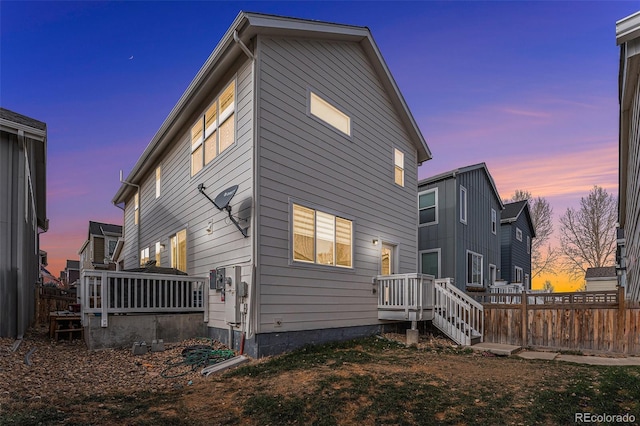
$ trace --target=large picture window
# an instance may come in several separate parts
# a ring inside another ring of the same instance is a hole
[[[234,80],[229,84],[207,109],[205,112],[193,126],[191,130],[191,175],[193,176],[225,150],[234,144],[235,138],[235,98],[236,86]]]
[[[299,205],[293,204],[293,261],[352,268],[352,252],[353,230],[352,221]]]
[[[434,224],[438,223],[438,192],[437,188],[435,188],[419,194],[419,225],[425,225]]]
[[[482,286],[483,260],[483,256],[479,254],[469,251],[467,251],[467,285]]]

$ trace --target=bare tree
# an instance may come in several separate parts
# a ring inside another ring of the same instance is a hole
[[[587,196],[581,198],[579,210],[568,208],[564,215],[560,218],[560,239],[563,258],[563,269],[574,278],[584,277],[587,268],[610,266],[614,262],[616,240],[615,227],[617,219],[617,199],[603,188],[594,186]]]
[[[542,290],[543,290],[546,292],[552,293],[555,290],[553,285],[550,280],[546,280],[543,286]]]
[[[530,192],[517,189],[514,193],[514,196],[504,201],[508,203],[527,200],[528,202],[532,220],[536,235],[532,240],[531,245],[532,277],[533,278],[543,273],[552,273],[556,262],[559,256],[559,250],[551,246],[548,242],[553,232],[553,209],[548,201],[542,197],[533,198]]]

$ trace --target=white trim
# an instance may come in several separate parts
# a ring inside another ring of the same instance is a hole
[[[489,285],[494,285],[497,280],[497,267],[495,264],[489,263]]]
[[[467,190],[464,186],[460,185],[459,194],[459,212],[460,222],[467,225],[468,211],[468,201]],[[463,196],[464,193],[464,198]],[[463,202],[464,199],[464,204]]]
[[[419,211],[418,219],[418,223],[419,227],[439,224],[439,217],[438,210],[439,212],[438,197],[438,188],[436,187],[418,193],[418,213]],[[420,210],[422,210],[420,207],[420,196],[429,193],[434,191],[435,195],[435,203],[434,207],[435,211],[435,220],[431,222],[420,223]]]
[[[322,97],[315,91],[313,89],[309,89],[308,104],[308,110],[310,115],[319,119],[319,120],[344,134],[348,136],[352,135],[351,117],[347,114],[337,107],[333,103]]]
[[[517,227],[515,231],[516,239],[521,242],[523,241],[522,236],[523,238],[523,234],[521,229]]]
[[[492,208],[491,211],[491,230],[494,235],[498,234],[497,233],[497,214],[496,210]]]
[[[513,282],[518,283],[523,283],[523,268],[516,266],[514,266],[514,278]],[[520,271],[520,279],[518,282],[518,271]]]
[[[435,248],[437,249],[432,249],[422,250],[418,252],[419,272],[423,273],[427,274],[422,270],[422,255],[428,253],[437,253],[438,258],[437,261],[438,274],[434,277],[437,278],[441,278],[442,274],[441,255],[441,248]]]

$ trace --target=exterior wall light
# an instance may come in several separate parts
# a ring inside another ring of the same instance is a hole
[[[378,239],[373,239],[373,245],[378,245],[379,241]]]

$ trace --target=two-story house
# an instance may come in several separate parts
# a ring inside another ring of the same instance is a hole
[[[0,107],[0,337],[21,338],[35,317],[35,304],[36,286],[41,280],[40,270],[42,262],[46,263],[46,253],[40,251],[40,233],[48,230],[48,221],[46,211],[46,175],[47,127],[45,123]]]
[[[535,231],[527,200],[524,200],[505,204],[500,223],[501,245],[501,262],[502,266],[500,275],[501,279],[510,283],[514,283],[521,284],[525,290],[531,290],[531,256],[532,238],[535,238]]]
[[[640,302],[640,86],[639,82],[640,58],[640,11],[622,19],[616,23],[616,42],[620,46],[619,91],[619,189],[618,204],[619,222],[617,266],[619,273],[620,285],[626,288],[626,298],[636,302]]]
[[[113,198],[114,205],[124,205],[124,245],[119,256],[125,269],[137,267],[145,259],[156,259],[161,266],[173,267],[195,276],[211,275],[207,322],[209,336],[225,342],[246,334],[246,352],[257,357],[290,350],[301,345],[371,334],[381,330],[372,278],[381,273],[415,273],[417,262],[417,167],[432,156],[368,28],[252,13],[240,13],[158,130]],[[229,316],[230,295],[243,300]],[[238,283],[235,291],[223,286]]]
[[[107,269],[115,270],[116,266],[113,257],[118,241],[122,236],[122,226],[118,225],[90,221],[89,223],[87,240],[83,244],[78,252],[80,258],[79,265],[80,273],[84,270]],[[70,274],[68,275],[69,283],[72,283]]]
[[[469,291],[482,291],[496,281],[500,267],[500,231],[499,227],[503,205],[493,179],[484,162],[456,169],[418,181],[418,201],[419,221],[418,225],[419,257],[419,271],[437,277],[454,278],[456,287]]]

